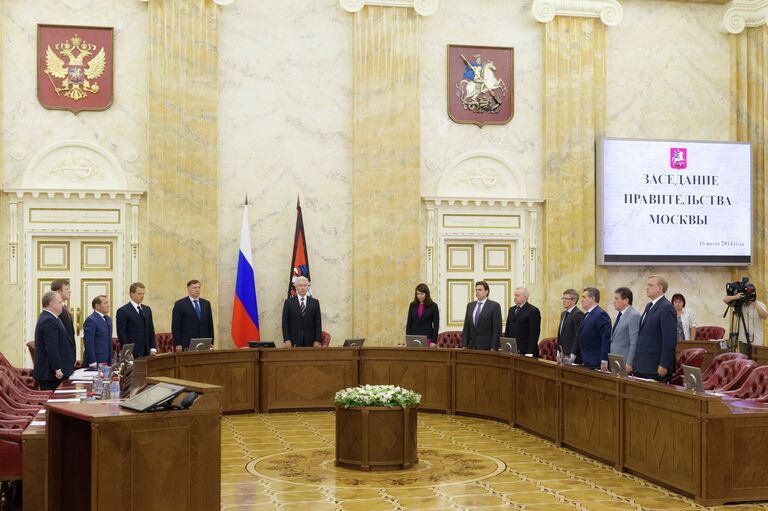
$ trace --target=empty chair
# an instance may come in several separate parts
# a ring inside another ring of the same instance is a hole
[[[21,394],[27,396],[38,397],[47,399],[52,393],[52,391],[42,391],[34,389],[34,380],[32,380],[32,385],[30,385],[28,379],[20,376],[12,370],[0,365],[0,378],[4,378],[8,379],[13,387]]]
[[[11,371],[18,376],[22,383],[31,389],[35,389],[35,383],[33,378],[31,369],[27,369],[15,368],[5,356],[0,352],[0,367],[6,368]]]
[[[443,331],[438,334],[437,345],[438,348],[461,348],[462,344],[462,331]]]
[[[331,334],[325,331],[321,331],[321,345],[324,346],[329,346],[331,341]]]
[[[754,369],[741,387],[735,390],[725,392],[729,395],[739,399],[746,399],[764,402],[768,402],[768,366],[761,366]]]
[[[708,367],[703,371],[702,377],[702,381],[706,381],[710,377],[713,375],[718,368],[720,364],[726,361],[737,359],[747,359],[746,355],[736,352],[737,353],[728,352],[726,353],[722,353],[714,357],[712,361]]]
[[[739,358],[721,363],[715,373],[708,379],[704,383],[704,390],[714,390],[722,392],[733,390],[740,388],[746,380],[749,375],[756,366],[756,364],[753,360]]]
[[[676,370],[671,379],[670,383],[674,385],[682,385],[683,381],[683,365],[701,368],[706,352],[705,348],[690,348],[681,351],[676,360]]]
[[[539,353],[540,358],[543,359],[553,361],[557,361],[557,337],[548,337],[540,341],[538,345]]]
[[[723,339],[725,334],[725,329],[721,327],[717,326],[701,326],[696,329],[696,340],[716,340]]]

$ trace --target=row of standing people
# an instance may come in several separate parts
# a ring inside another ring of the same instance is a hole
[[[71,296],[69,281],[65,279],[57,279],[52,282],[50,291],[44,294],[42,301],[43,312],[39,315],[35,330],[35,355],[33,375],[41,389],[52,389],[73,373],[76,357],[75,332],[73,318],[65,303]],[[143,303],[146,289],[141,282],[130,284],[128,302],[116,310],[116,332],[120,345],[133,344],[134,357],[148,356],[157,352],[154,322],[151,308]],[[214,338],[214,330],[211,303],[200,297],[202,284],[197,280],[187,282],[187,296],[175,302],[172,313],[172,333],[175,349],[180,351],[187,348],[191,338]],[[113,322],[110,316],[110,304],[108,296],[100,295],[93,298],[92,303],[93,312],[83,322],[84,366],[94,368],[101,363],[110,363],[113,355],[112,350]]]
[[[561,356],[591,368],[607,368],[608,352],[624,355],[628,370],[638,376],[665,381],[669,379],[675,368],[675,352],[681,315],[665,296],[669,283],[662,275],[652,275],[646,281],[646,295],[649,300],[642,313],[633,307],[633,293],[629,288],[621,287],[614,292],[613,302],[618,314],[613,325],[607,312],[600,307],[600,291],[592,286],[584,288],[580,297],[583,311],[576,306],[580,295],[573,289],[566,290],[562,297],[564,309],[559,321],[557,340]],[[502,316],[500,304],[490,299],[488,282],[478,281],[475,286],[476,300],[467,304],[462,333],[462,347],[474,349],[498,350],[502,331]],[[509,308],[504,336],[516,339],[519,352],[538,357],[538,343],[541,331],[541,315],[539,309],[528,302],[529,292],[525,287],[514,290],[514,306]],[[437,338],[439,323],[438,306],[431,300],[428,287],[423,283],[416,287],[414,299],[409,308],[405,333],[409,335],[427,335],[431,345]],[[695,337],[695,322],[688,321],[685,328]]]

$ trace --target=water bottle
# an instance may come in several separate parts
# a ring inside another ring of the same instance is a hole
[[[102,397],[104,385],[104,383],[101,377],[99,376],[94,379],[93,384],[93,393],[96,397],[97,399]]]
[[[118,376],[114,376],[110,384],[110,400],[116,402],[120,400],[120,381]]]

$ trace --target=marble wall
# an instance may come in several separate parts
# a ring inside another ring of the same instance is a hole
[[[147,36],[148,30],[146,4],[136,1],[106,2],[98,0],[42,0],[31,2],[20,0],[5,0],[2,4],[1,20],[2,26],[2,106],[0,158],[0,180],[4,188],[21,188],[25,170],[35,156],[52,145],[69,140],[78,140],[97,144],[113,155],[125,171],[128,189],[146,189],[147,142]],[[64,24],[114,27],[115,61],[115,99],[111,108],[103,112],[81,112],[77,116],[67,111],[47,110],[37,101],[36,72],[37,24]],[[16,363],[22,363],[25,349],[24,340],[32,338],[32,332],[25,332],[23,318],[24,290],[21,276],[18,284],[6,284],[6,291],[0,297],[0,323],[4,326],[0,349]],[[9,276],[8,233],[8,201],[4,194],[0,199],[0,274],[4,280]],[[21,251],[18,260],[20,277],[23,271]],[[23,239],[18,246],[23,252]]]
[[[248,195],[262,339],[280,339],[280,313],[287,288],[298,194],[302,200],[314,294],[322,301],[324,326],[336,342],[352,334],[352,280],[352,53],[354,16],[338,7],[338,0],[263,2],[239,0],[219,10],[219,75],[218,288],[205,291],[218,305],[219,346],[231,346],[229,332],[243,199]],[[126,172],[129,188],[147,188],[147,155],[148,5],[139,1],[70,0],[66,2],[2,0],[2,142],[0,149],[2,182],[6,188],[20,185],[26,167],[38,151],[61,140],[80,139],[96,143],[114,154]],[[420,94],[421,150],[421,196],[434,196],[444,172],[472,151],[489,152],[509,162],[524,179],[527,197],[543,196],[543,82],[543,26],[530,16],[530,1],[488,0],[441,0],[437,13],[419,21],[421,56],[419,83],[413,85],[414,94]],[[605,98],[607,136],[725,140],[729,138],[729,41],[718,29],[724,7],[705,3],[623,0],[624,18],[619,26],[606,28],[607,94]],[[36,100],[34,62],[37,23],[115,26],[116,90],[115,104],[105,112],[70,113],[44,110]],[[446,114],[446,50],[449,43],[515,47],[515,116],[509,124],[482,128],[452,123]],[[685,293],[701,324],[721,324],[723,284],[741,272],[728,268],[666,267],[609,267],[608,288],[629,284],[642,304],[644,276],[656,271],[667,274],[674,290]],[[0,316],[5,328],[0,348],[21,360],[23,288],[19,283],[0,296]],[[531,301],[558,301],[560,292],[540,285]],[[0,242],[8,239],[7,200],[0,198]],[[7,247],[0,249],[0,273],[8,276]],[[147,282],[151,306],[171,307],[151,300],[151,282]],[[477,194],[469,187],[466,196]]]
[[[219,331],[221,342],[231,344],[230,327],[243,200],[248,193],[254,265],[262,340],[281,340],[281,312],[287,289],[293,245],[297,195],[301,198],[314,296],[320,300],[323,313],[323,329],[331,333],[334,343],[351,335],[351,228],[352,31],[354,16],[340,9],[336,0],[313,1],[289,0],[276,4],[269,2],[237,1],[220,12],[220,63],[219,302]]]
[[[606,45],[607,59],[606,135],[612,137],[724,141],[729,139],[731,106],[729,98],[729,68],[730,58],[728,36],[718,31],[723,12],[722,6],[708,4],[634,0],[623,0],[624,18],[620,25],[608,28]],[[665,274],[670,282],[669,298],[675,291],[683,294],[699,325],[728,325],[722,317],[726,305],[720,300],[725,294],[724,284],[741,275],[741,271],[726,267],[631,267],[613,266],[608,269],[609,292],[620,286],[629,286],[635,295],[635,304],[640,309],[647,301],[644,292],[645,277],[653,273]],[[761,300],[765,299],[765,290],[760,290]],[[605,307],[615,316],[612,307]]]

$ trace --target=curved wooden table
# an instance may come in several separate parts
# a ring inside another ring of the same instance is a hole
[[[473,350],[341,347],[333,348],[268,349],[173,353],[136,360],[134,379],[140,381],[145,376],[167,376],[223,386],[222,405],[225,413],[334,409],[333,396],[337,390],[362,384],[396,384],[422,393],[421,411],[469,415],[505,422],[612,465],[618,470],[630,472],[690,496],[703,505],[720,505],[727,502],[768,500],[768,473],[764,469],[764,460],[768,458],[768,405],[752,404],[709,394],[697,394],[669,385],[608,374],[521,356]]]

